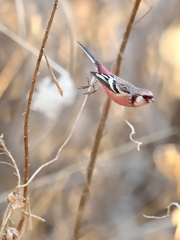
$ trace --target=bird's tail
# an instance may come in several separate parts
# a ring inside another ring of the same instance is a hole
[[[79,42],[77,42],[83,50],[93,63],[97,66],[99,66],[99,63],[89,51]]]

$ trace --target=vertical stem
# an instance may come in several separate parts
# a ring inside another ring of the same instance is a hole
[[[120,50],[117,58],[115,71],[115,75],[119,75],[121,66],[121,64],[124,52],[129,38],[130,34],[134,21],[137,12],[140,4],[141,2],[141,0],[136,0],[134,4],[134,6],[132,10],[130,18],[125,32],[123,38],[120,48]]]
[[[75,222],[73,236],[72,240],[78,240],[79,236],[79,232],[82,224],[83,216],[86,203],[88,198],[90,185],[92,180],[93,173],[98,152],[100,144],[102,138],[102,134],[104,130],[105,125],[108,115],[111,104],[111,99],[109,98],[108,97],[104,106],[103,111],[99,125],[96,133],[94,142],[91,153],[90,160],[89,164],[87,168],[87,177],[82,194],[80,200],[77,214]],[[141,0],[136,0],[133,8],[131,14],[127,27],[123,37],[123,41],[122,41],[116,63],[115,75],[119,75],[122,60],[122,56],[125,50],[129,37],[134,21],[136,14],[140,4]]]
[[[24,179],[24,184],[28,182],[29,176],[29,136],[28,132],[29,120],[29,116],[31,105],[32,100],[36,82],[37,77],[39,70],[39,69],[43,54],[43,50],[45,47],[48,37],[49,33],[52,23],[55,13],[55,12],[57,8],[58,0],[55,0],[54,3],[52,11],[46,29],[43,39],[39,54],[35,68],[31,85],[28,98],[25,114],[24,125],[24,142],[25,160]],[[24,205],[25,203],[24,210],[25,210],[27,202],[28,192],[28,186],[25,186],[24,189],[24,195],[23,193],[24,201]],[[25,216],[24,212],[22,210],[22,215],[18,225],[18,230],[20,231],[23,225],[24,220]]]
[[[79,232],[82,222],[84,210],[87,199],[89,195],[89,188],[92,180],[93,172],[99,147],[102,136],[103,131],[105,124],[105,119],[107,118],[111,102],[109,98],[107,98],[106,102],[107,108],[104,108],[102,116],[97,130],[94,143],[92,148],[89,165],[88,164],[87,171],[87,177],[81,197],[79,204],[78,210],[75,223],[74,230],[73,240],[77,240],[79,236]]]

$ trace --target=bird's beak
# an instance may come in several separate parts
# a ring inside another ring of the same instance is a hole
[[[148,102],[153,102],[154,104],[154,98],[152,98],[148,100],[150,101]]]

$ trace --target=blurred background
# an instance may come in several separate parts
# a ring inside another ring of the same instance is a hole
[[[154,216],[161,216],[166,215],[167,211],[166,207],[172,202],[180,202],[180,150],[179,146],[180,104],[180,8],[178,0],[148,0],[142,1],[124,54],[120,77],[140,87],[148,89],[154,93],[155,103],[139,108],[125,108],[126,119],[134,126],[136,133],[133,137],[142,142],[141,151],[137,151],[136,144],[130,141],[129,136],[131,130],[124,120],[121,106],[112,103],[96,164],[89,199],[87,203],[80,235],[81,240],[119,239],[123,240],[180,239],[180,217],[178,208],[172,207],[170,217],[158,220],[144,218],[143,214]],[[45,51],[49,59],[53,71],[59,81],[64,93],[63,99],[59,94],[57,89],[51,79],[45,61],[41,65],[33,99],[29,125],[30,145],[30,176],[38,167],[54,158],[59,148],[64,142],[71,130],[84,99],[83,91],[76,88],[87,83],[87,78],[91,79],[90,72],[94,70],[93,65],[75,41],[81,42],[102,63],[109,69],[113,70],[122,38],[134,3],[132,0],[71,0],[59,2],[58,8],[54,19]],[[6,145],[15,159],[23,179],[24,167],[23,123],[28,94],[38,54],[53,4],[51,0],[0,0],[0,134],[4,134]],[[85,180],[86,168],[88,164],[93,143],[106,97],[105,93],[100,88],[97,92],[90,95],[72,136],[70,140],[63,150],[57,162],[45,168],[39,173],[31,184],[29,195],[31,203],[31,212],[45,219],[45,224],[33,219],[33,230],[26,232],[24,239],[71,239],[78,206]],[[0,214],[2,218],[7,205],[6,200],[7,196],[17,184],[17,178],[14,173],[14,169],[1,163],[0,168]],[[11,162],[6,156],[0,154],[0,161]],[[13,217],[15,223],[20,218]]]

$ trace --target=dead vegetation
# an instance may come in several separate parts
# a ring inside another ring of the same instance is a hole
[[[179,162],[179,93],[179,43],[178,18],[179,14],[178,1],[166,2],[162,0],[150,3],[153,7],[144,1],[84,1],[78,0],[69,2],[29,1],[16,0],[16,1],[1,1],[0,42],[1,47],[0,62],[0,107],[1,185],[0,205],[2,220],[0,234],[0,239],[110,239],[179,239]],[[76,40],[82,42],[107,67],[118,75],[121,67],[121,77],[137,85],[151,89],[155,96],[155,104],[137,109],[124,109],[108,100],[103,104],[107,96],[99,89],[95,94],[84,97],[77,87],[86,83],[93,66],[77,46]],[[130,129],[124,118],[128,120],[136,130],[135,139],[142,143],[141,150],[137,151],[137,145],[129,140]]]

